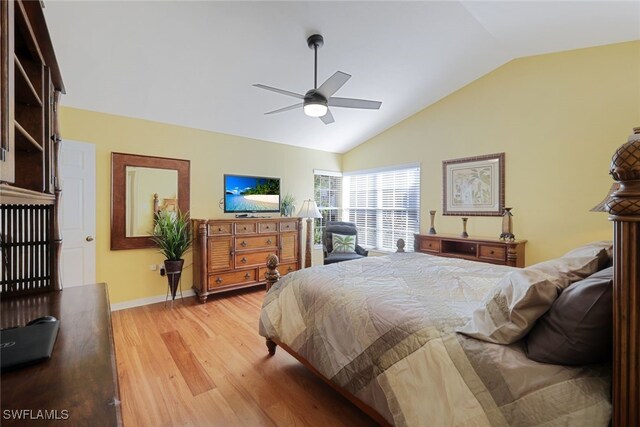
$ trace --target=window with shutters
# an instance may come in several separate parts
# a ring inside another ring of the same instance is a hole
[[[342,217],[341,207],[342,205],[342,174],[337,172],[314,170],[314,194],[316,203],[322,215],[322,218],[316,219],[314,229],[314,243],[320,245],[323,231],[326,226],[327,221],[340,221]]]
[[[344,220],[356,223],[358,231],[358,241],[360,245],[372,249],[388,251],[395,251],[397,238],[405,239],[407,251],[412,251],[414,243],[414,234],[419,232],[420,210],[420,166],[415,164],[395,167],[381,170],[345,173],[342,182],[344,189],[343,200]]]

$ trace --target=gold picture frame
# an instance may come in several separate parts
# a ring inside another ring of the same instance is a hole
[[[443,215],[458,216],[502,216],[505,203],[505,153],[493,154],[449,160],[443,161]]]

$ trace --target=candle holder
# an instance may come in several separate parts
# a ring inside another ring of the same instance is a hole
[[[502,232],[500,236],[500,240],[507,241],[515,241],[515,236],[513,233],[513,227],[512,220],[513,214],[510,212],[512,208],[504,208],[503,218],[502,223]]]
[[[436,230],[434,226],[434,222],[435,218],[436,210],[431,210],[429,211],[430,215],[430,227],[428,233],[429,234],[436,234]]]
[[[461,237],[465,238],[469,237],[469,236],[466,229],[467,228],[467,224],[468,218],[462,218],[463,230],[461,234]]]

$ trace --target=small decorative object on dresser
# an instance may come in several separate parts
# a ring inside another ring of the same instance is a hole
[[[513,229],[512,220],[513,214],[510,212],[512,208],[504,208],[504,211],[502,223],[502,232],[500,236],[500,240],[507,240],[511,241],[515,240],[515,236],[513,233]]]
[[[166,258],[164,262],[168,281],[168,285],[171,292],[172,300],[175,300],[176,294],[179,284],[184,263],[183,254],[190,248],[192,241],[192,236],[188,214],[184,214],[179,210],[173,212],[166,210],[160,210],[156,215],[152,238],[153,242],[160,248],[160,251]]]
[[[436,234],[436,230],[434,226],[434,222],[436,213],[436,210],[431,210],[429,211],[430,215],[430,230],[429,228],[428,234]]]
[[[462,218],[463,232],[462,230],[461,237],[465,238],[469,237],[468,233],[467,232],[467,224],[468,218]]]
[[[295,197],[289,193],[287,193],[283,198],[281,202],[281,215],[285,217],[291,217],[293,214],[295,210]]]
[[[525,246],[526,240],[503,241],[495,238],[466,238],[455,235],[425,235],[415,234],[415,251],[437,256],[466,259],[470,260],[517,267],[524,267],[525,259]]]
[[[265,284],[265,274],[267,270],[267,261],[270,255],[277,255],[281,262],[280,271],[283,275],[301,268],[301,259],[300,232],[302,225],[302,218],[279,218],[249,218],[210,220],[193,219],[192,223],[194,231],[193,288],[201,303],[205,303],[209,294]]]

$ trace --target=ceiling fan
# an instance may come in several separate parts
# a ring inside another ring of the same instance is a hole
[[[318,34],[314,34],[307,39],[307,43],[310,49],[314,49],[314,88],[309,90],[304,95],[260,84],[254,84],[253,86],[296,98],[304,100],[302,102],[286,107],[265,113],[266,114],[273,114],[296,109],[302,107],[305,114],[311,117],[318,117],[326,124],[334,123],[334,119],[331,112],[327,107],[335,107],[365,109],[379,109],[382,103],[378,101],[364,100],[360,99],[332,97],[352,76],[338,70],[318,88],[317,84],[317,49],[323,46],[324,40],[322,36]]]

